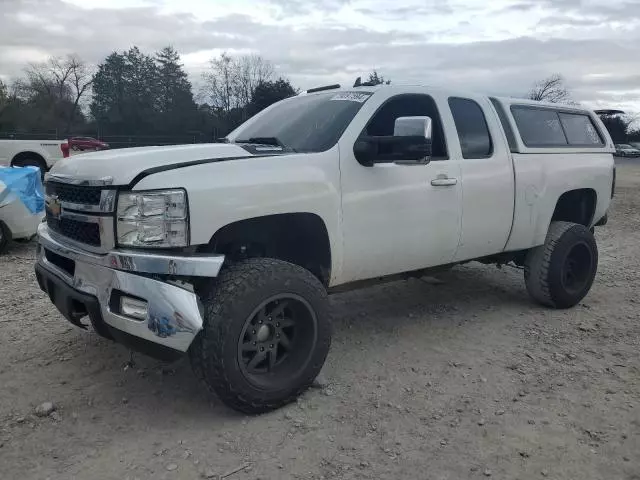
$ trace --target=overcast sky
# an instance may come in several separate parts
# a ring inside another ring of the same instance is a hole
[[[356,77],[374,68],[395,82],[454,86],[493,94],[524,95],[533,81],[557,72],[565,77],[575,99],[594,107],[616,107],[640,112],[640,0],[395,0],[260,0],[0,0],[0,75],[5,81],[18,75],[26,63],[45,60],[48,56],[74,53],[91,62],[99,62],[112,51],[126,49],[134,44],[151,53],[170,43],[179,51],[196,86],[209,59],[223,51],[231,53],[258,53],[275,63],[278,73],[289,77],[295,86],[304,88],[331,83],[351,84]]]

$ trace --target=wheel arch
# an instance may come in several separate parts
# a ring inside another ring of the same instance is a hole
[[[215,232],[207,245],[199,247],[199,251],[224,254],[230,262],[255,257],[265,257],[274,258],[298,265],[312,272],[327,287],[331,278],[332,257],[331,246],[328,229],[323,219],[315,213],[303,212],[295,212],[254,217],[238,220],[224,225]]]
[[[562,221],[576,223],[589,227],[593,224],[596,210],[597,204],[597,192],[591,188],[582,188],[567,191],[561,194],[556,203],[555,208],[550,223],[556,221]]]
[[[33,151],[23,151],[14,155],[11,161],[11,166],[15,166],[16,162],[23,160],[30,159],[32,158],[37,160],[46,170],[47,166],[47,163],[43,155],[37,152]]]

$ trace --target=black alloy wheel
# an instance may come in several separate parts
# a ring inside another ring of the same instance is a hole
[[[588,246],[583,242],[574,245],[567,255],[562,269],[561,278],[562,285],[567,292],[573,293],[581,291],[589,281],[591,272],[593,267],[593,256]]]
[[[241,371],[248,381],[259,387],[278,388],[279,384],[306,367],[314,351],[317,340],[317,320],[313,310],[306,300],[296,294],[286,293],[268,299],[256,308],[247,319],[238,343],[238,357]]]

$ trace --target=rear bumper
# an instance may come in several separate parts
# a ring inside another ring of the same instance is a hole
[[[73,324],[86,329],[80,318],[88,316],[94,328],[101,334],[131,345],[137,349],[155,356],[167,356],[152,353],[148,347],[156,346],[160,349],[177,353],[186,352],[195,337],[202,328],[203,322],[197,296],[191,291],[160,280],[152,279],[139,273],[172,273],[190,271],[218,273],[219,269],[212,268],[212,258],[222,266],[223,257],[202,257],[203,263],[198,262],[199,257],[184,258],[161,255],[153,262],[154,255],[128,252],[114,252],[102,256],[86,253],[66,246],[48,231],[46,224],[42,224],[38,230],[37,262],[35,268],[39,286],[49,297],[58,310]],[[120,308],[120,300],[125,295],[147,303],[146,319],[140,319],[124,315]]]

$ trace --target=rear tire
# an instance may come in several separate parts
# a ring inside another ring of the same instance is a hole
[[[44,181],[44,177],[47,170],[47,166],[45,162],[38,158],[31,157],[27,158],[16,160],[11,165],[17,167],[34,166],[40,168],[41,180]]]
[[[588,293],[593,283],[597,271],[598,257],[597,245],[594,237],[587,227],[575,223],[558,221],[551,223],[544,245],[529,250],[525,262],[525,279],[527,290],[532,298],[543,305],[554,308],[563,309],[572,307],[579,303]]]
[[[189,352],[194,373],[229,407],[245,413],[256,414],[276,409],[293,401],[310,386],[322,368],[330,347],[331,333],[326,290],[315,276],[301,267],[283,261],[266,258],[254,258],[226,267],[215,281],[200,294],[204,308],[204,321],[203,330],[194,341]]]

